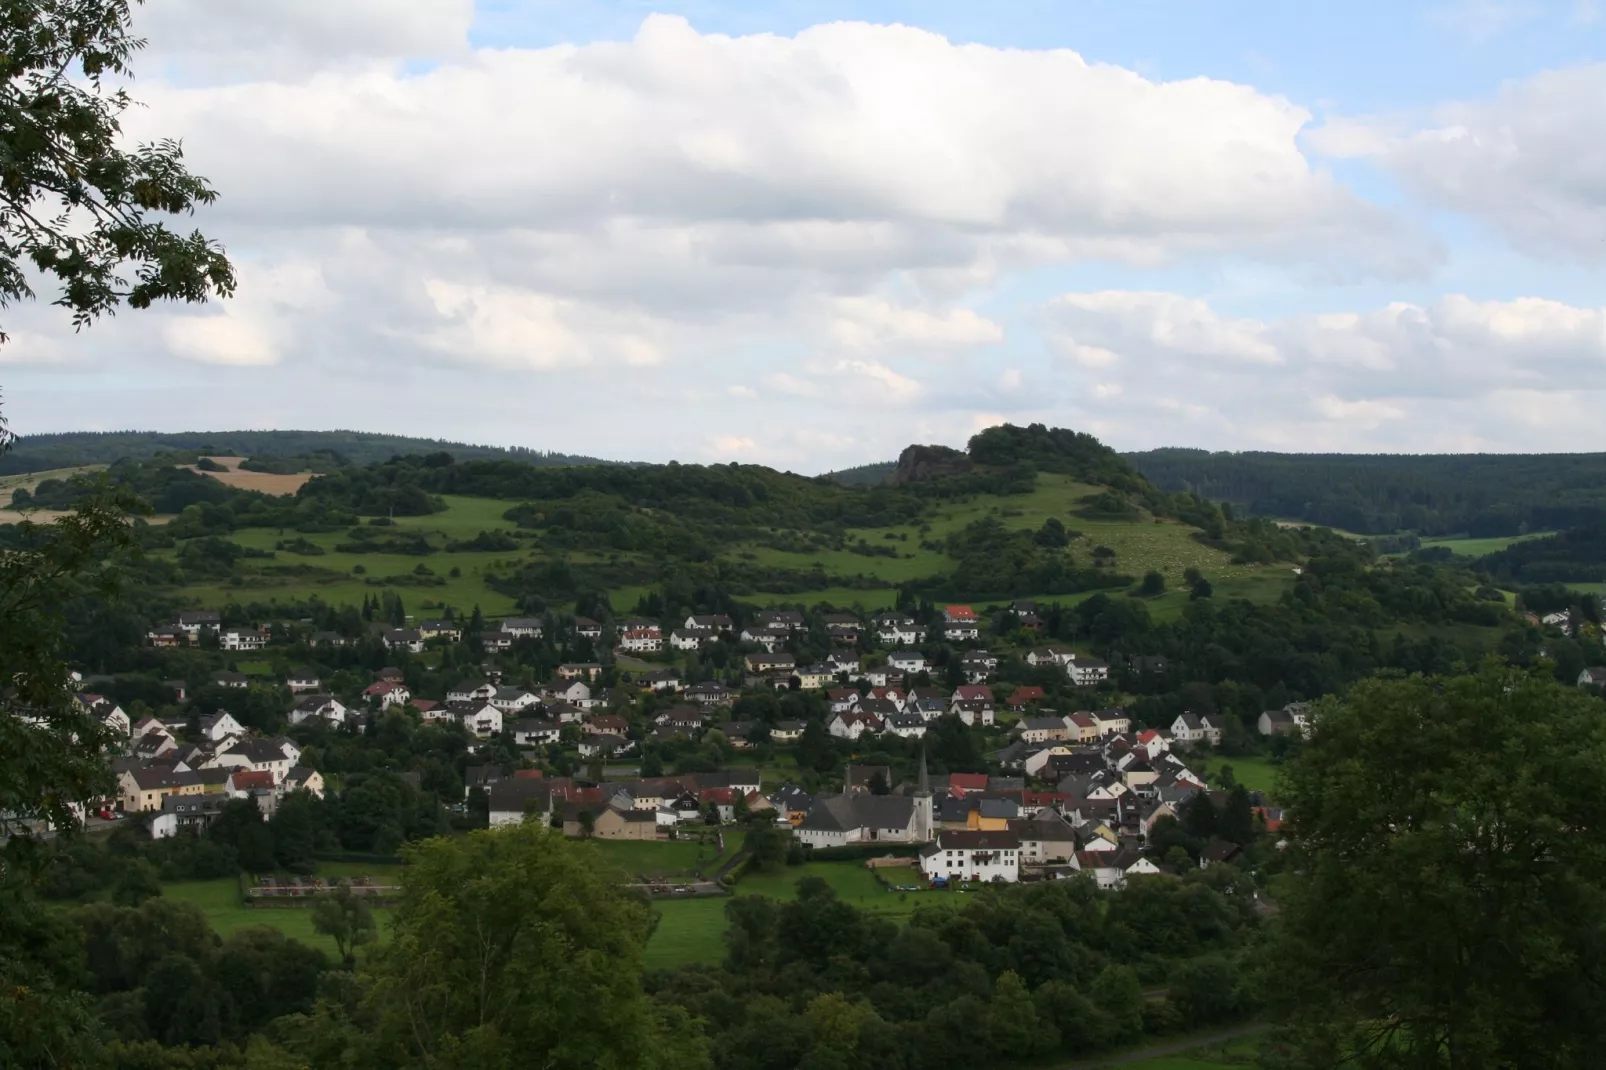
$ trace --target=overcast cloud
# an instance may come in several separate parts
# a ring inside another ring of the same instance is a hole
[[[0,382],[17,429],[356,427],[641,459],[754,460],[812,471],[891,457],[911,440],[958,443],[989,422],[1039,420],[1093,431],[1120,448],[1587,449],[1606,391],[1606,312],[1526,288],[1527,281],[1596,268],[1606,250],[1606,156],[1601,152],[1606,66],[1547,71],[1425,109],[1354,115],[1220,76],[1162,77],[1065,50],[960,43],[920,27],[838,21],[787,33],[726,36],[675,15],[647,15],[632,38],[537,47],[477,39],[470,0],[351,0],[342,3],[151,0],[139,23],[150,42],[127,123],[130,137],[183,136],[190,163],[224,194],[199,223],[228,245],[242,273],[239,297],[216,305],[122,314],[78,335],[47,305],[6,310],[14,341],[0,350]],[[1491,236],[1476,248],[1443,222],[1446,214]],[[1263,294],[1221,284],[1245,276],[1267,281]],[[1447,291],[1447,271],[1471,296]]]

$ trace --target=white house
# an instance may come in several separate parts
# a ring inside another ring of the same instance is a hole
[[[215,714],[200,718],[201,735],[206,739],[215,742],[245,734],[245,728],[225,710],[218,710]]]
[[[496,685],[488,681],[475,684],[465,684],[448,690],[446,697],[447,703],[458,702],[470,702],[475,701],[488,702],[497,692]]]
[[[865,732],[878,733],[882,730],[882,722],[873,714],[848,711],[834,714],[827,723],[827,730],[830,735],[839,738],[858,740]]]
[[[258,651],[264,649],[268,641],[268,634],[264,631],[253,629],[229,629],[222,632],[219,638],[220,649],[227,651]]]
[[[920,628],[913,618],[900,615],[884,615],[876,619],[875,627],[878,640],[885,646],[907,646],[919,642],[921,635]]]
[[[1000,882],[1017,882],[1019,878],[1021,844],[1018,836],[1011,832],[962,830],[940,832],[935,842],[921,852],[921,868],[928,880]]]
[[[654,629],[637,628],[622,632],[620,636],[619,649],[628,653],[657,653],[663,650],[663,640],[661,631]]]
[[[690,651],[699,649],[705,642],[712,641],[715,633],[691,631],[683,629],[675,629],[670,633],[669,644],[672,649],[678,651]]]
[[[420,653],[424,650],[425,639],[417,629],[404,629],[394,628],[385,630],[383,637],[384,644],[389,650],[402,649],[412,653]]]
[[[918,651],[907,651],[899,650],[891,653],[888,658],[888,665],[901,673],[919,673],[928,669],[928,662],[925,656]]]
[[[486,738],[501,732],[503,723],[503,711],[491,705],[483,705],[476,711],[464,717],[463,724],[465,728],[479,738]]]
[[[536,696],[516,687],[498,688],[489,701],[490,705],[505,714],[512,714],[537,704],[538,700]]]
[[[382,710],[403,706],[411,699],[411,692],[405,685],[397,682],[381,681],[368,686],[363,693],[365,698],[378,701]]]
[[[342,723],[347,719],[348,711],[336,698],[326,694],[316,694],[300,698],[288,715],[289,722],[294,726],[314,718],[319,718],[337,724]]]
[[[543,622],[537,618],[510,618],[502,621],[499,630],[504,634],[514,639],[525,638],[540,638],[543,633]]]
[[[911,711],[891,714],[885,721],[886,732],[900,737],[916,739],[923,738],[928,729],[927,721],[920,713]]]
[[[1171,733],[1176,742],[1190,744],[1205,742],[1212,746],[1220,744],[1222,731],[1215,719],[1208,715],[1197,715],[1184,713],[1179,715],[1171,725]]]
[[[1072,655],[1065,663],[1067,675],[1075,685],[1087,687],[1106,682],[1109,678],[1109,665],[1102,660],[1083,655]]]
[[[520,746],[544,745],[559,742],[561,728],[556,722],[541,718],[531,718],[514,721],[510,726],[516,744]]]

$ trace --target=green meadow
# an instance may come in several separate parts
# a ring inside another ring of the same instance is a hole
[[[1161,572],[1172,590],[1151,601],[1151,613],[1161,620],[1179,615],[1187,601],[1181,577],[1190,566],[1202,570],[1218,596],[1273,601],[1293,582],[1288,565],[1234,565],[1228,554],[1198,543],[1187,525],[1146,516],[1126,521],[1077,517],[1080,499],[1100,489],[1062,475],[1040,474],[1034,492],[1017,496],[979,496],[966,501],[938,504],[919,526],[848,530],[847,540],[895,549],[897,557],[870,556],[843,549],[797,553],[754,544],[736,545],[727,554],[758,566],[804,571],[819,567],[831,576],[865,576],[885,586],[829,587],[799,592],[753,592],[743,597],[758,605],[823,602],[874,611],[895,605],[897,584],[951,570],[955,563],[940,551],[924,547],[977,520],[993,516],[1008,528],[1034,530],[1053,516],[1078,533],[1069,550],[1085,564],[1096,546],[1115,551],[1114,569],[1136,578],[1151,570]],[[437,550],[429,555],[337,551],[335,546],[352,541],[346,532],[299,535],[291,530],[245,529],[230,537],[242,546],[276,552],[274,560],[245,560],[227,581],[185,586],[179,593],[194,605],[217,606],[233,601],[303,601],[314,596],[329,602],[354,604],[389,589],[398,592],[415,617],[450,606],[465,613],[477,605],[490,617],[513,614],[514,601],[486,586],[485,575],[543,558],[538,550],[444,552],[447,543],[471,539],[483,531],[516,533],[516,526],[503,516],[511,501],[446,495],[447,511],[427,516],[396,518],[392,527],[374,529],[376,536],[417,532]],[[615,610],[628,611],[651,588],[637,583],[609,591]],[[606,556],[570,553],[568,559],[578,565],[639,561],[628,554]],[[279,542],[302,538],[325,551],[304,556],[275,546]],[[1039,596],[1040,601],[1076,602],[1091,595]],[[317,571],[308,576],[276,571],[301,564]],[[418,567],[429,570],[425,584],[419,584]]]

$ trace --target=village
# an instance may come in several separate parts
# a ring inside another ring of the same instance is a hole
[[[1060,643],[1038,643],[1036,604],[1018,600],[991,616],[964,605],[934,606],[926,623],[909,613],[758,611],[742,626],[726,615],[693,615],[672,621],[511,618],[482,626],[480,673],[427,696],[413,693],[407,670],[387,665],[355,696],[337,697],[310,666],[273,681],[227,668],[198,683],[217,695],[271,687],[289,698],[278,733],[251,731],[224,708],[180,718],[131,717],[85,682],[77,701],[122,741],[112,760],[119,790],[91,810],[107,821],[137,814],[155,839],[204,830],[230,800],[249,798],[266,821],[289,793],[325,794],[325,776],[303,763],[298,727],[361,734],[387,713],[399,712],[419,723],[461,726],[473,751],[502,740],[522,761],[467,765],[458,809],[477,798],[491,827],[532,821],[571,837],[639,841],[676,839],[690,830],[767,820],[785,831],[807,858],[885,848],[895,865],[917,866],[923,887],[1059,879],[1086,873],[1103,889],[1121,889],[1131,877],[1165,875],[1192,861],[1151,842],[1151,832],[1203,794],[1217,812],[1230,806],[1229,793],[1190,767],[1222,742],[1220,718],[1185,712],[1159,727],[1136,727],[1120,705],[1057,710],[1049,697],[1097,699],[1114,695],[1108,663]],[[464,622],[444,618],[379,629],[367,637],[269,627],[226,627],[218,612],[189,611],[147,633],[150,646],[258,655],[279,646],[324,653],[375,639],[397,660],[413,664],[431,651],[465,644]],[[890,765],[844,760],[839,783],[804,786],[742,762],[744,754],[777,753],[820,731],[848,754],[884,739],[919,754],[913,774],[900,779]],[[734,759],[723,768],[648,777],[639,759],[645,746],[698,743],[716,733]],[[947,718],[987,741],[986,771],[929,772],[926,737]],[[519,686],[515,645],[550,641],[558,631],[566,649],[608,650],[604,661],[564,661],[534,687]],[[743,694],[801,694],[818,713],[806,719],[736,720]],[[1303,735],[1311,725],[1306,704],[1263,712],[1257,730],[1264,737]],[[716,643],[734,652],[731,672],[688,680],[679,666]],[[1203,846],[1194,865],[1231,863],[1243,845],[1218,839]],[[1275,833],[1281,814],[1258,791],[1249,801],[1257,830]],[[809,629],[826,634],[832,651],[818,662],[798,662]],[[1064,682],[1044,685],[998,681],[1010,659],[1032,678]],[[1008,654],[981,646],[1003,627],[1023,644]],[[586,770],[563,774],[549,760],[560,751]],[[184,703],[191,683],[169,679],[177,703]],[[1137,668],[1165,672],[1164,659],[1150,656]]]

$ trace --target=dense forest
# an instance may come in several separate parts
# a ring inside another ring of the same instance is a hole
[[[376,463],[397,455],[449,451],[461,458],[512,458],[535,466],[612,463],[588,457],[514,447],[495,447],[404,436],[352,431],[272,431],[145,432],[135,431],[50,433],[19,436],[8,451],[0,455],[0,475],[29,473],[95,464],[110,464],[124,459],[138,460],[169,453],[207,454],[225,456],[300,458],[326,453],[354,466]]]
[[[1411,531],[1426,536],[1466,533],[1475,537],[1498,537],[1606,522],[1606,454],[1496,455],[1315,455],[1260,453],[1218,453],[1189,449],[1163,449],[1126,456],[1135,468],[1164,491],[1194,493],[1211,500],[1229,502],[1255,515],[1319,524],[1367,535]]]

